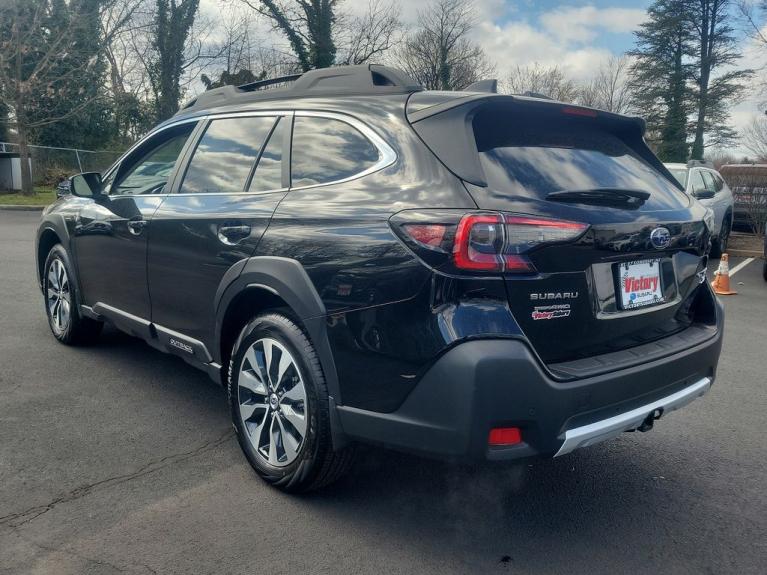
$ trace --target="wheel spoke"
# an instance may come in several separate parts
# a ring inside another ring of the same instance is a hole
[[[273,346],[271,340],[266,339],[262,341],[262,345],[264,350],[265,362],[266,379],[271,386],[275,385],[271,377],[272,366],[272,362]]]
[[[67,300],[62,298],[60,301],[60,316],[62,323],[62,327],[67,325],[69,320],[70,312],[70,305]]]
[[[269,428],[269,434],[270,438],[268,458],[269,463],[273,465],[278,465],[277,446],[278,435],[279,431],[275,427],[275,423],[276,417],[274,416],[274,412],[272,412],[272,416]]]
[[[269,410],[266,404],[254,402],[240,403],[240,412],[243,422],[248,422],[255,412],[260,409],[263,410]]]
[[[288,461],[292,461],[297,456],[298,448],[300,444],[300,440],[296,440],[291,433],[286,430],[281,417],[277,418],[280,430],[283,448],[285,452]]]
[[[305,389],[303,383],[299,380],[293,387],[285,392],[282,397],[283,402],[287,400],[288,403],[293,404],[306,401],[306,396]]]
[[[306,428],[306,420],[305,413],[301,413],[294,409],[292,405],[283,404],[281,407],[283,416],[295,430],[301,439],[305,436]]]
[[[48,278],[49,283],[57,290],[59,289],[59,285],[57,275],[55,269],[55,261],[49,269]]]
[[[280,358],[278,369],[278,373],[276,381],[274,388],[275,391],[279,390],[286,372],[293,364],[292,358],[287,352],[283,352]]]
[[[259,374],[255,371],[241,371],[238,383],[241,387],[243,387],[252,393],[262,396],[267,396],[267,390]]]

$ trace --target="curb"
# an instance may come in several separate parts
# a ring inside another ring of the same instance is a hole
[[[42,211],[46,206],[17,205],[0,205],[0,211],[31,211],[29,212],[38,211]]]

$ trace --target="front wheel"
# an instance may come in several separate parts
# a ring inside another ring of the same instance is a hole
[[[48,254],[44,267],[43,284],[46,312],[50,329],[60,343],[71,345],[85,343],[89,343],[99,335],[103,327],[103,323],[81,316],[79,309],[79,298],[75,285],[72,280],[72,269],[67,253],[61,245],[55,245]]]
[[[244,327],[234,346],[229,367],[228,387],[231,412],[239,443],[251,466],[267,482],[284,491],[302,492],[320,488],[338,479],[351,466],[352,452],[350,448],[334,452],[331,437],[328,395],[323,374],[314,347],[302,329],[292,319],[277,313],[266,313],[255,318]]]

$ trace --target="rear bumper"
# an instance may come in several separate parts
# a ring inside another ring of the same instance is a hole
[[[721,306],[717,303],[717,325],[707,340],[633,366],[567,381],[558,379],[542,366],[524,341],[509,339],[467,341],[446,352],[427,372],[399,409],[391,413],[380,413],[344,406],[337,406],[339,423],[348,438],[418,453],[461,460],[505,460],[538,455],[560,455],[637,428],[657,409],[664,415],[704,394],[714,382],[722,341],[723,316]],[[512,426],[521,428],[523,443],[506,447],[487,447],[490,428]]]

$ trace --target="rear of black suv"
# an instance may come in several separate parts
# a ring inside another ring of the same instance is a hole
[[[644,143],[641,120],[535,99],[499,96],[421,93],[410,96],[407,118],[425,145],[463,183],[478,209],[421,209],[400,211],[389,220],[395,234],[433,273],[419,301],[424,309],[403,309],[405,324],[420,323],[421,338],[447,343],[418,372],[413,389],[396,408],[387,413],[339,406],[342,427],[349,436],[416,451],[460,458],[505,459],[541,454],[557,456],[630,430],[648,430],[658,418],[704,394],[713,383],[721,345],[723,312],[705,279],[710,236],[705,209],[684,194]]]
[[[64,344],[93,340],[106,321],[203,370],[227,387],[233,422],[245,456],[262,479],[286,491],[314,490],[336,479],[349,467],[357,441],[461,460],[491,460],[562,454],[630,430],[648,430],[658,419],[705,393],[713,383],[722,339],[722,310],[705,279],[712,215],[684,192],[644,143],[642,120],[541,99],[473,92],[426,92],[398,71],[379,65],[313,70],[302,75],[207,91],[135,145],[105,175],[85,174],[71,178],[71,193],[44,211],[37,241],[38,272],[51,331]],[[287,89],[268,86],[293,81]]]

